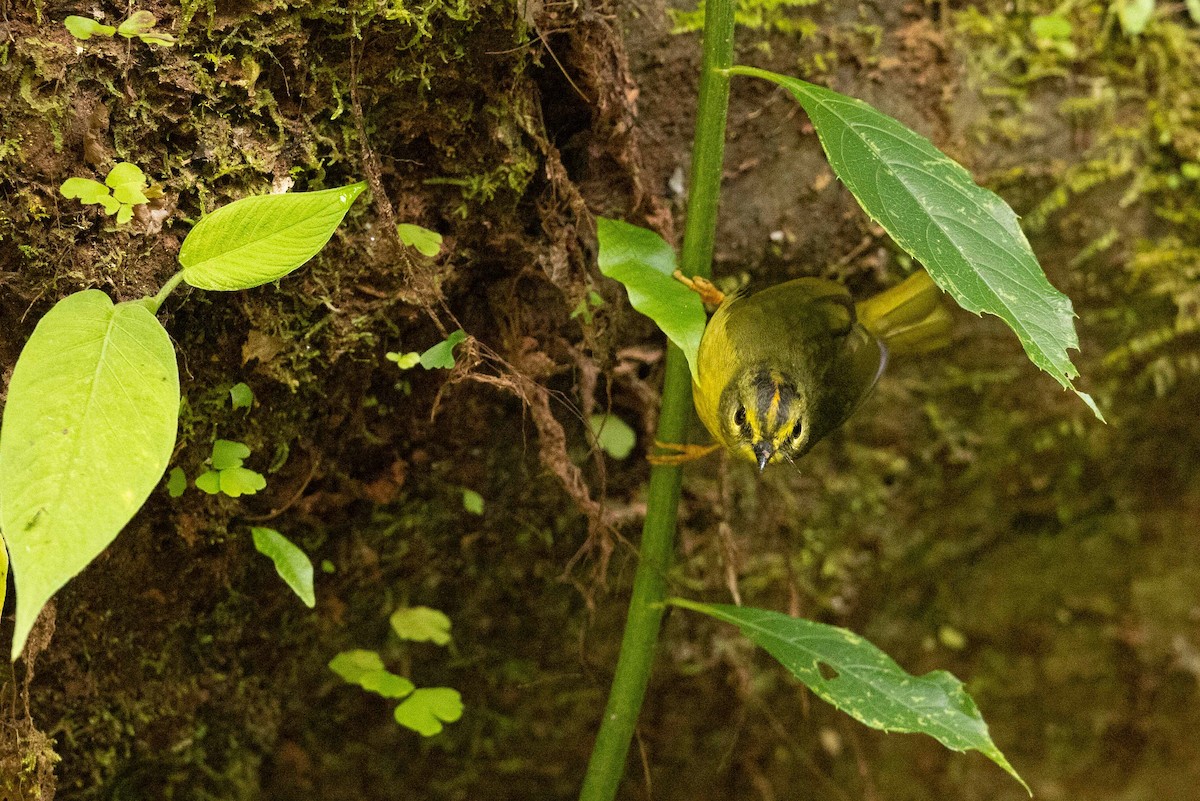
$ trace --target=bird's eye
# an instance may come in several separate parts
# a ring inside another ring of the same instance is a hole
[[[791,431],[790,438],[794,440],[798,440],[801,436],[803,429],[801,421],[797,421],[793,427]]]
[[[736,426],[741,427],[745,425],[747,420],[746,410],[744,406],[739,406],[735,413],[733,420]]]

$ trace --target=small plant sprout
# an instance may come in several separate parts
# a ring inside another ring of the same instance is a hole
[[[437,256],[441,250],[443,239],[441,234],[414,224],[402,223],[397,225],[397,232],[403,244],[414,248],[423,255],[430,258]]]
[[[176,42],[175,37],[169,34],[153,30],[158,20],[150,11],[141,10],[133,13],[117,27],[102,24],[91,18],[72,15],[65,18],[64,24],[68,31],[77,39],[85,41],[95,36],[110,38],[117,34],[128,39],[137,38],[146,44],[164,47],[172,47]]]
[[[404,699],[393,712],[397,723],[427,737],[441,733],[444,724],[460,720],[464,710],[460,694],[454,689],[442,687],[418,688],[408,679],[388,671],[381,656],[376,651],[352,650],[339,653],[328,664],[329,668],[349,683],[386,698]],[[431,642],[442,647],[450,642],[450,619],[439,611],[425,607],[396,609],[390,620],[393,631],[402,639],[418,642]]]
[[[399,369],[404,370],[410,369],[420,363],[421,354],[414,351],[405,353],[393,352],[389,352],[385,354],[385,358],[395,363]]]
[[[242,409],[250,409],[254,401],[254,394],[247,384],[239,382],[229,390],[233,410]]]
[[[186,489],[187,485],[187,477],[182,468],[177,466],[172,468],[169,472],[166,487],[170,498],[178,498],[182,496]]]
[[[474,515],[482,515],[484,511],[484,499],[480,494],[470,489],[464,488],[462,492],[463,509]]]
[[[594,311],[604,305],[604,300],[602,296],[594,290],[589,290],[585,298],[581,300],[569,315],[571,319],[581,318],[586,325],[592,325]]]
[[[253,527],[251,531],[254,544],[258,551],[272,560],[278,574],[309,609],[315,607],[315,596],[313,584],[314,569],[311,561],[303,551],[276,530],[264,527]]]
[[[395,610],[389,618],[390,625],[394,633],[401,639],[418,642],[430,642],[439,646],[447,645],[450,641],[451,620],[445,614],[438,610],[422,606],[415,607],[402,607]]]
[[[606,453],[614,458],[619,460],[627,458],[635,447],[637,438],[636,433],[630,426],[617,416],[612,414],[596,414],[589,418],[590,430],[598,446]]]
[[[255,494],[266,486],[265,478],[260,474],[243,466],[243,460],[251,455],[249,447],[239,442],[218,439],[214,442],[210,459],[211,469],[196,478],[194,486],[209,494],[222,493],[232,497]]]
[[[116,215],[116,222],[120,225],[128,223],[133,215],[133,207],[148,203],[146,178],[142,170],[134,164],[121,162],[115,165],[106,177],[103,184],[90,179],[74,177],[67,179],[60,187],[60,194],[70,199],[78,199],[85,204],[100,205],[108,215]]]
[[[466,340],[467,336],[463,329],[458,329],[449,335],[446,340],[433,346],[420,355],[419,362],[426,370],[439,369],[452,369],[455,363],[454,350],[456,346]]]

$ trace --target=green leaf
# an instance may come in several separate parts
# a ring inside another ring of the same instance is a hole
[[[443,612],[427,607],[420,606],[408,608],[401,608],[394,611],[390,617],[390,624],[393,630],[400,638],[411,641],[428,642],[443,646],[450,642],[451,621]]]
[[[237,290],[256,286],[279,279],[303,265],[324,246],[366,184],[361,182],[349,186],[321,191],[266,195],[244,198],[217,209],[199,221],[183,242],[178,255],[187,284],[209,290]]]
[[[395,363],[399,369],[404,370],[410,369],[420,363],[421,358],[421,354],[414,352],[401,353],[397,352],[389,352],[385,354],[385,358]]]
[[[465,340],[467,335],[462,329],[458,329],[449,335],[447,339],[433,346],[420,355],[419,362],[426,370],[439,369],[452,369],[455,363],[453,351],[456,346]]]
[[[148,11],[142,10],[135,12],[118,26],[117,33],[127,38],[133,38],[141,35],[151,30],[157,22],[155,15]]]
[[[64,24],[71,35],[80,40],[87,40],[96,35],[111,37],[115,34],[117,29],[112,26],[101,24],[96,19],[72,15],[65,18]]]
[[[194,482],[194,486],[207,494],[214,495],[220,493],[220,472],[213,470],[208,470],[197,477]]]
[[[889,732],[926,733],[954,751],[978,750],[1030,790],[991,740],[987,727],[976,706],[957,678],[942,670],[915,677],[902,670],[889,656],[861,637],[845,629],[793,617],[767,610],[723,605],[711,605],[674,598],[667,603],[696,611],[737,626],[746,637],[767,651],[817,695],[868,726]]]
[[[1031,31],[1035,37],[1040,39],[1063,40],[1069,39],[1072,31],[1072,25],[1067,18],[1059,14],[1037,15],[1031,20],[1030,27]]]
[[[597,233],[599,245],[599,268],[604,275],[623,283],[634,308],[651,319],[685,355],[694,379],[697,374],[696,361],[699,343],[707,320],[702,301],[697,294],[672,277],[676,267],[675,253],[671,247],[655,232],[615,220],[597,217]]]
[[[1073,387],[1071,379],[1079,375],[1067,351],[1078,347],[1071,301],[1050,284],[1036,259],[1012,209],[994,193],[977,185],[967,171],[921,136],[861,101],[800,80],[752,68],[734,67],[732,73],[763,78],[785,87],[801,103],[817,131],[831,166],[871,218],[878,222],[901,248],[924,265],[935,282],[967,310],[977,314],[985,312],[999,316],[1015,331],[1032,362],[1082,399],[1099,419],[1103,419],[1091,397]]]
[[[434,736],[443,730],[443,722],[450,723],[459,720],[463,713],[463,706],[459,692],[449,688],[422,688],[416,690],[395,709],[394,715],[396,722],[427,737]]]
[[[348,651],[340,652],[328,663],[328,667],[348,683],[355,684],[360,684],[362,677],[373,672],[384,671],[385,665],[377,652],[361,649],[355,649]]]
[[[249,409],[253,406],[254,396],[252,390],[247,384],[240,382],[230,388],[231,403],[233,409]]]
[[[636,445],[636,432],[626,423],[615,415],[596,414],[591,416],[589,420],[590,427],[599,447],[615,459],[624,459],[628,457]]]
[[[307,555],[299,548],[276,530],[264,527],[252,527],[251,531],[254,544],[257,550],[272,560],[279,575],[308,608],[315,607],[315,597],[313,585],[313,566]]]
[[[409,680],[387,671],[381,658],[376,652],[357,649],[339,653],[328,663],[328,667],[348,683],[357,685],[367,690],[389,698],[403,698],[413,691],[414,686]]]
[[[103,184],[93,180],[84,178],[72,177],[63,182],[59,190],[62,195],[69,199],[78,199],[85,204],[100,204],[106,201],[113,201],[109,188]]]
[[[170,470],[168,475],[167,488],[169,497],[174,498],[181,497],[186,490],[187,484],[187,478],[185,473],[180,467],[176,466]]]
[[[134,164],[123,162],[116,164],[106,177],[105,184],[112,188],[112,196],[121,203],[131,205],[145,204],[149,202],[143,191],[146,185],[145,174]]]
[[[1125,34],[1129,36],[1135,36],[1142,33],[1152,16],[1155,9],[1155,0],[1117,0],[1117,10],[1119,22]]]
[[[146,44],[164,47],[172,47],[177,41],[173,35],[155,31],[153,31],[137,35],[139,40]]]
[[[426,257],[432,257],[437,256],[441,249],[443,238],[441,234],[414,224],[402,223],[397,225],[397,232],[403,244],[407,246],[413,247]]]
[[[10,381],[0,437],[0,528],[8,541],[17,594],[13,658],[19,654],[35,619],[47,600],[106,547],[143,504],[163,475],[174,446],[180,399],[177,367],[172,342],[159,322],[140,300],[114,305],[104,293],[89,289],[64,298],[42,318],[17,361]]]
[[[1194,23],[1200,24],[1200,0],[1185,0],[1185,6],[1190,16]]]
[[[463,510],[475,515],[482,515],[484,512],[484,499],[480,494],[465,487],[462,491]]]
[[[253,495],[266,486],[265,478],[260,474],[252,470],[241,467],[234,467],[219,471],[220,491],[228,496],[236,498],[245,495]]]
[[[251,455],[251,449],[243,443],[218,439],[213,443],[210,461],[215,470],[220,471],[232,468],[237,468],[243,466],[243,460]]]
[[[386,698],[398,699],[406,697],[413,692],[415,685],[408,679],[385,670],[365,673],[358,682],[362,688]]]

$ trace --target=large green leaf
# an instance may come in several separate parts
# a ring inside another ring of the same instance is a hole
[[[697,373],[697,351],[707,320],[702,301],[697,294],[672,277],[676,267],[676,256],[670,245],[654,232],[616,220],[597,218],[597,234],[599,245],[599,268],[604,275],[620,282],[626,287],[632,307],[652,319],[673,343],[685,354],[694,379]]]
[[[114,305],[102,291],[87,290],[65,297],[42,318],[22,352],[12,373],[0,434],[0,527],[8,543],[17,596],[13,658],[20,652],[38,613],[53,593],[78,573],[114,539],[161,479],[174,446],[180,398],[176,359],[169,335],[141,301]]]
[[[863,102],[801,80],[753,68],[735,67],[732,73],[763,78],[787,88],[804,108],[817,132],[831,166],[871,218],[878,222],[901,248],[924,265],[937,284],[966,309],[977,314],[985,312],[1001,317],[1016,333],[1032,362],[1082,398],[1098,417],[1103,419],[1091,397],[1074,389],[1071,380],[1079,375],[1067,351],[1078,347],[1071,301],[1049,283],[1018,223],[1017,215],[999,196],[975,183],[970,174],[925,138]]]
[[[236,290],[257,286],[281,278],[304,264],[324,246],[366,184],[360,183],[323,191],[264,195],[240,199],[218,209],[201,219],[184,240],[178,255],[186,282],[195,287],[210,290]]]
[[[863,638],[847,630],[762,609],[699,603],[677,598],[668,602],[676,606],[691,609],[735,625],[752,641],[761,646],[820,697],[870,727],[891,732],[926,733],[954,751],[978,750],[1030,790],[990,739],[988,729],[972,699],[953,675],[941,670],[917,677],[904,672],[890,657]]]

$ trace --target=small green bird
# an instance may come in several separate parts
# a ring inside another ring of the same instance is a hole
[[[700,418],[717,442],[763,469],[774,461],[798,459],[857,410],[885,369],[890,353],[922,353],[948,344],[952,321],[932,280],[923,269],[896,286],[856,305],[846,288],[827,279],[798,278],[747,296],[735,294],[725,298],[709,321],[700,342],[693,399]],[[695,281],[699,292],[708,282]]]

